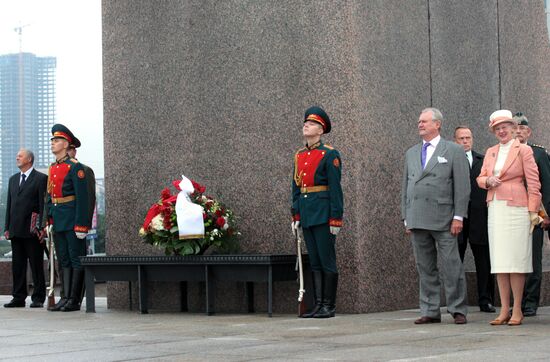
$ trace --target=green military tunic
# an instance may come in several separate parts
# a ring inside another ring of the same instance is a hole
[[[343,195],[341,185],[341,170],[342,166],[339,152],[329,145],[319,142],[311,146],[302,148],[296,152],[294,159],[294,175],[292,183],[292,215],[294,221],[300,221],[309,254],[312,270],[321,270],[337,274],[335,247],[334,249],[335,236],[330,233],[330,226],[343,227]]]

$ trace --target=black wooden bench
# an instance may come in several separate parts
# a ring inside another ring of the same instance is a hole
[[[138,282],[139,298],[139,309],[142,314],[148,313],[147,281],[180,282],[181,296],[181,311],[187,311],[187,282],[206,282],[206,315],[214,315],[215,291],[215,282],[220,281],[227,281],[246,282],[246,296],[249,312],[254,312],[254,282],[267,282],[267,296],[268,316],[272,317],[273,282],[297,280],[297,273],[295,269],[296,261],[296,255],[265,255],[217,255],[195,256],[89,256],[81,257],[81,261],[85,271],[86,299],[86,312],[95,312],[95,281],[129,281],[129,302],[132,309],[131,282]],[[307,255],[303,256],[305,266],[307,263]]]

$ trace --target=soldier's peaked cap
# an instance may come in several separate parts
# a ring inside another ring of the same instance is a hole
[[[81,147],[81,143],[77,137],[75,137],[73,133],[65,126],[61,124],[54,124],[51,130],[52,136],[51,140],[52,139],[57,138],[61,138],[67,140],[72,147],[76,148]]]
[[[304,122],[308,121],[312,121],[321,124],[325,133],[329,133],[331,130],[331,124],[330,119],[326,112],[321,108],[317,106],[312,106],[306,110],[304,118]]]
[[[514,119],[517,121],[518,125],[530,126],[527,118],[522,112],[517,112],[514,116]]]

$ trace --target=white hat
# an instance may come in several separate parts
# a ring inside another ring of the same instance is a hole
[[[508,122],[513,124],[517,124],[517,123],[513,118],[512,112],[508,110],[497,110],[490,115],[490,119],[489,128],[492,129],[497,125],[503,123]]]

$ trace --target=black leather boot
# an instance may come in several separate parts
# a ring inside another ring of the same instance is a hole
[[[80,310],[81,304],[80,304],[82,292],[84,277],[84,269],[80,268],[81,269],[73,269],[73,274],[72,278],[71,291],[69,299],[65,305],[60,310],[64,312],[76,311]]]
[[[315,305],[312,310],[308,313],[301,315],[302,318],[311,318],[320,310],[322,306],[323,294],[323,275],[322,271],[312,271],[312,276],[313,292],[315,303]]]
[[[335,302],[337,289],[338,279],[338,273],[327,273],[325,272],[323,276],[324,278],[324,288],[323,303],[322,308],[312,317],[317,318],[329,318],[335,316]]]
[[[71,288],[73,269],[71,268],[63,268],[62,271],[62,275],[63,293],[60,300],[52,307],[47,310],[52,311],[60,311],[62,307],[64,307],[68,300],[68,296],[70,292]]]

